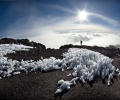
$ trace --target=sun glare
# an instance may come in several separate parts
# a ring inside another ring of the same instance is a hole
[[[85,11],[79,11],[79,12],[78,16],[81,21],[87,20],[87,15],[89,14]]]

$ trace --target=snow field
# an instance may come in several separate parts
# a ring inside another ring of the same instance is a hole
[[[28,48],[32,48],[32,47],[21,45],[11,44],[13,45],[7,44],[1,44],[0,47],[0,79],[4,77],[8,77],[8,76],[20,74],[21,71],[25,71],[27,73],[33,71],[41,70],[42,71],[46,71],[51,70],[62,69],[59,66],[61,62],[61,60],[60,59],[56,59],[53,57],[48,58],[50,59],[43,59],[36,62],[36,61],[31,60],[23,61],[23,60],[20,62],[16,60],[8,59],[5,57],[3,56],[6,55],[8,53],[15,53],[15,51],[25,51],[30,49]]]
[[[86,80],[91,81],[93,80],[95,76],[99,76],[103,79],[105,79],[105,77],[108,77],[108,85],[111,85],[112,84],[113,76],[116,76],[116,69],[112,64],[113,60],[108,57],[105,56],[101,54],[100,53],[85,49],[71,48],[67,51],[69,52],[63,53],[62,65],[62,69],[66,68],[68,69],[72,69],[75,71],[72,74],[74,78],[70,81],[66,81],[62,80],[58,81],[58,84],[61,84],[60,87],[58,87],[57,91],[54,93],[59,93],[63,91],[65,89],[69,90],[71,85],[75,85],[77,80],[79,80],[84,84]],[[69,73],[68,77],[70,75]]]
[[[60,93],[64,90],[66,89],[69,90],[72,85],[75,85],[77,80],[80,80],[83,84],[87,81],[85,80],[92,81],[96,75],[102,78],[104,80],[106,76],[108,79],[108,85],[110,85],[112,84],[113,76],[116,76],[116,72],[118,72],[119,74],[117,75],[120,75],[120,71],[113,66],[112,64],[113,60],[101,54],[100,53],[85,49],[71,48],[67,50],[69,51],[62,54],[63,58],[62,60],[51,57],[47,59],[43,59],[41,56],[41,60],[37,61],[30,60],[24,61],[23,60],[20,62],[16,60],[8,59],[5,57],[3,56],[6,55],[8,53],[15,53],[15,51],[28,50],[33,47],[31,47],[22,45],[11,44],[13,45],[5,44],[1,44],[0,47],[0,79],[4,77],[7,77],[12,75],[16,75],[21,73],[21,71],[25,71],[27,73],[32,71],[36,71],[38,70],[47,72],[47,71],[51,70],[55,70],[60,69],[63,71],[65,70],[63,69],[70,69],[74,70],[74,72],[69,74],[68,76],[72,75],[74,77],[72,80],[68,81],[64,81],[63,79],[57,82],[61,86],[59,86],[55,93]]]

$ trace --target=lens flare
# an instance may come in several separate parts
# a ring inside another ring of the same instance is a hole
[[[78,16],[78,18],[82,21],[87,20],[88,13],[84,10],[85,11],[79,11]]]

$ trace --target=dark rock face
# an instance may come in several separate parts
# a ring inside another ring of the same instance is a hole
[[[7,38],[3,38],[0,40],[0,44],[8,44],[17,43],[17,41],[11,38],[9,38],[5,37]]]
[[[6,38],[8,37],[0,39],[0,44],[13,44],[11,43],[18,44],[22,44],[28,46],[33,46],[34,48],[38,48],[38,49],[42,50],[46,49],[45,45],[38,43],[32,41],[31,43],[28,39],[18,39]]]
[[[65,70],[64,72],[57,70],[58,71],[53,71],[46,73],[42,73],[38,71],[36,73],[32,72],[27,75],[24,72],[19,75],[14,77],[14,76],[2,79],[1,81],[0,79],[0,100],[17,100],[15,99],[25,100],[23,99],[30,100],[34,99],[37,100],[54,100],[56,99],[61,100],[58,98],[54,98],[54,94],[56,90],[56,86],[59,80],[62,79],[67,80],[71,80],[72,76],[71,77],[67,77],[68,74],[73,72],[71,71],[73,70]],[[102,84],[102,80],[100,78],[96,78],[95,85],[92,87],[91,87],[86,83],[83,87],[78,80],[76,86],[71,87],[70,91],[65,94],[61,94],[59,97],[61,96],[64,100],[70,100],[68,99],[75,100],[89,100],[87,99],[94,100],[110,100],[108,99],[115,100],[119,100],[120,98],[120,94],[119,96],[120,90],[120,85],[119,87],[120,81],[120,77],[119,77],[115,80],[114,81],[114,85],[110,87],[109,87],[105,84],[107,81],[106,79],[104,84]],[[10,59],[17,60],[21,61],[22,59],[25,60],[37,60],[41,59],[41,55],[44,58],[48,58],[52,56],[56,58],[58,58],[62,59],[62,53],[66,53],[69,48],[81,48],[81,46],[77,45],[65,45],[60,47],[60,49],[52,49],[50,48],[46,49],[45,46],[39,43],[31,42],[30,43],[28,39],[22,39],[16,40],[9,38],[4,38],[0,40],[0,44],[11,43],[22,44],[35,47],[36,48],[33,48],[28,51],[16,51],[16,53],[4,55]],[[120,55],[120,49],[109,49],[101,47],[95,46],[84,46],[83,44],[82,48],[83,48],[99,52],[109,57],[114,59],[113,65],[120,69]],[[43,49],[41,52],[41,48]],[[6,71],[6,69],[3,70]]]
[[[72,48],[74,46],[71,44],[67,45],[64,45],[59,48],[60,49]]]

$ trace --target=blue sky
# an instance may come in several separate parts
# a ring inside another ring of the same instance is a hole
[[[119,13],[120,7],[120,0],[0,0],[0,38],[4,37],[21,38],[29,38],[29,39],[34,41],[43,43],[49,47],[55,47],[57,44],[61,45],[65,43],[79,43],[77,42],[81,39],[80,37],[82,36],[83,42],[85,38],[86,42],[92,38],[90,38],[81,34],[85,33],[93,33],[101,34],[101,35],[110,33],[113,34],[119,34],[116,36],[119,36],[120,28],[120,11]],[[88,12],[87,20],[82,21],[78,18],[79,14],[79,11],[83,11],[81,10],[86,10],[86,12]],[[78,41],[75,41],[74,35],[76,38],[76,34],[79,38]],[[58,41],[58,37],[60,37],[61,41]],[[117,40],[116,44],[119,44]],[[61,42],[63,40],[62,44],[60,44]],[[52,41],[54,42],[49,42]]]

